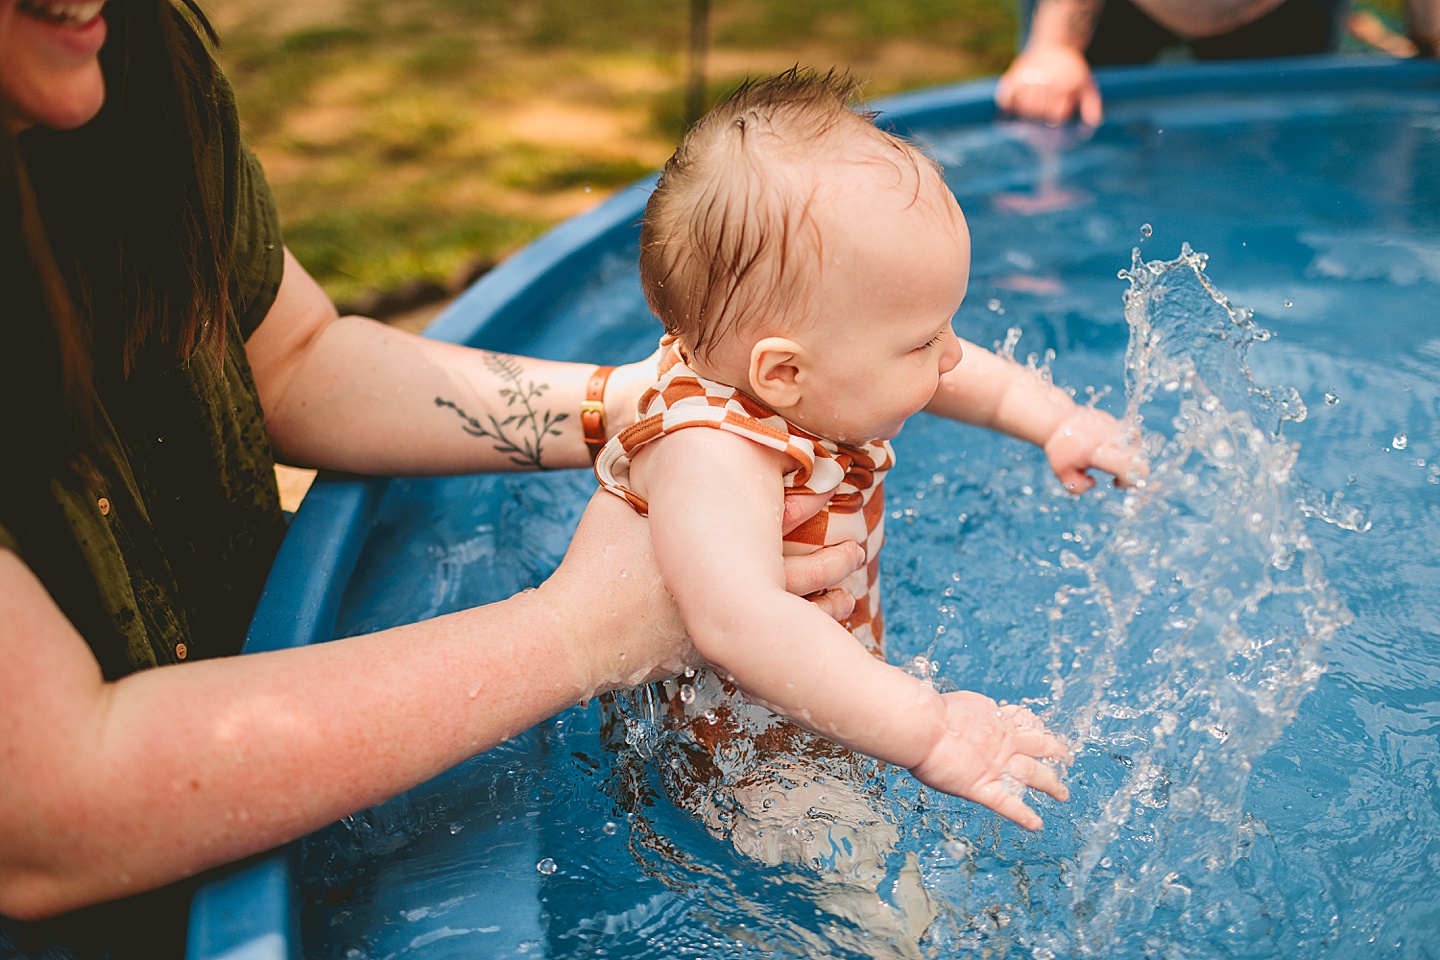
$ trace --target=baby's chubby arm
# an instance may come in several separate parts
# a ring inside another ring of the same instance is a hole
[[[1135,443],[1117,420],[1105,412],[1079,405],[1063,390],[1020,365],[962,339],[963,356],[959,364],[941,379],[940,385],[926,410],[936,415],[990,429],[1033,443],[1043,449],[1054,472],[1070,493],[1082,493],[1095,485],[1087,470],[1097,468],[1113,475],[1118,486],[1131,486],[1147,474]]]
[[[930,685],[872,656],[841,626],[810,602],[785,592],[781,542],[784,473],[792,465],[780,454],[719,430],[698,427],[680,431],[640,450],[631,466],[632,485],[649,502],[652,538],[659,567],[700,655],[754,699],[820,735],[862,753],[910,769],[927,785],[979,802],[1029,828],[1039,828],[1041,820],[1020,800],[1018,787],[1033,785],[1062,800],[1067,795],[1054,772],[1034,758],[1065,756],[1065,750],[1026,709],[1000,707],[975,693],[940,695]]]

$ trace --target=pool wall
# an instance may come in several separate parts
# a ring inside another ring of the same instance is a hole
[[[529,322],[535,306],[583,276],[605,252],[632,241],[653,179],[627,188],[592,212],[563,223],[489,273],[448,308],[426,332],[426,337],[491,349],[566,358],[568,331],[536,329]],[[389,481],[324,475],[316,481],[293,520],[265,588],[245,645],[246,653],[323,642],[333,638],[341,602]],[[297,843],[226,870],[199,890],[192,906],[187,955],[192,960],[297,960],[303,956],[294,873]],[[1432,61],[1402,61],[1349,57],[1322,58],[1111,69],[1096,72],[1106,101],[1242,91],[1319,91],[1385,85],[1440,88],[1440,65]],[[877,103],[880,124],[904,133],[930,126],[986,123],[995,118],[994,81],[988,80],[909,94]],[[540,924],[538,901],[532,892],[511,886],[505,906],[509,925]],[[533,847],[519,843],[515,855],[523,859]]]

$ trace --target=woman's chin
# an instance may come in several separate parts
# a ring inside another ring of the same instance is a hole
[[[10,124],[13,134],[37,125],[59,131],[76,129],[93,120],[99,113],[105,102],[104,84],[97,71],[93,82],[70,84],[65,90],[51,89],[31,97],[18,96],[8,104]]]

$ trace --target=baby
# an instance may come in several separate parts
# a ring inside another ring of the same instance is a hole
[[[1021,796],[1028,785],[1063,801],[1069,793],[1046,760],[1064,758],[1067,750],[1029,710],[969,692],[946,693],[884,661],[877,558],[883,537],[883,476],[895,461],[889,440],[921,409],[1039,444],[1065,488],[1078,493],[1094,485],[1085,472],[1094,466],[1127,483],[1133,456],[1117,423],[1016,364],[957,338],[950,325],[967,289],[970,255],[967,223],[935,164],[909,143],[879,129],[851,107],[856,87],[849,79],[794,70],[744,86],[690,130],[665,168],[643,218],[640,270],[647,302],[665,325],[658,381],[640,400],[640,420],[605,446],[595,465],[601,484],[649,516],[657,560],[700,654],[725,680],[725,692],[709,697],[700,723],[693,687],[671,707],[692,719],[696,738],[719,758],[726,740],[742,735],[783,749],[789,723],[741,721],[732,690],[835,744],[905,769],[934,789],[973,800],[1032,830],[1043,824]],[[785,590],[781,556],[848,540],[861,545],[867,561],[845,585],[856,604],[843,624]],[[785,497],[828,497],[828,507],[781,539]]]

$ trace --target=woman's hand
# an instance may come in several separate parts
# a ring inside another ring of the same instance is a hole
[[[591,695],[672,676],[701,663],[689,641],[677,608],[662,581],[651,543],[648,522],[616,496],[599,490],[591,499],[560,568],[538,590],[567,625],[564,631],[572,649],[556,655],[574,657]],[[862,548],[851,541],[823,548],[807,556],[785,558],[787,591],[808,597],[830,616],[839,619],[851,613],[855,599],[836,585],[865,562]],[[821,496],[787,501],[783,528],[787,531],[813,516],[827,500]]]

